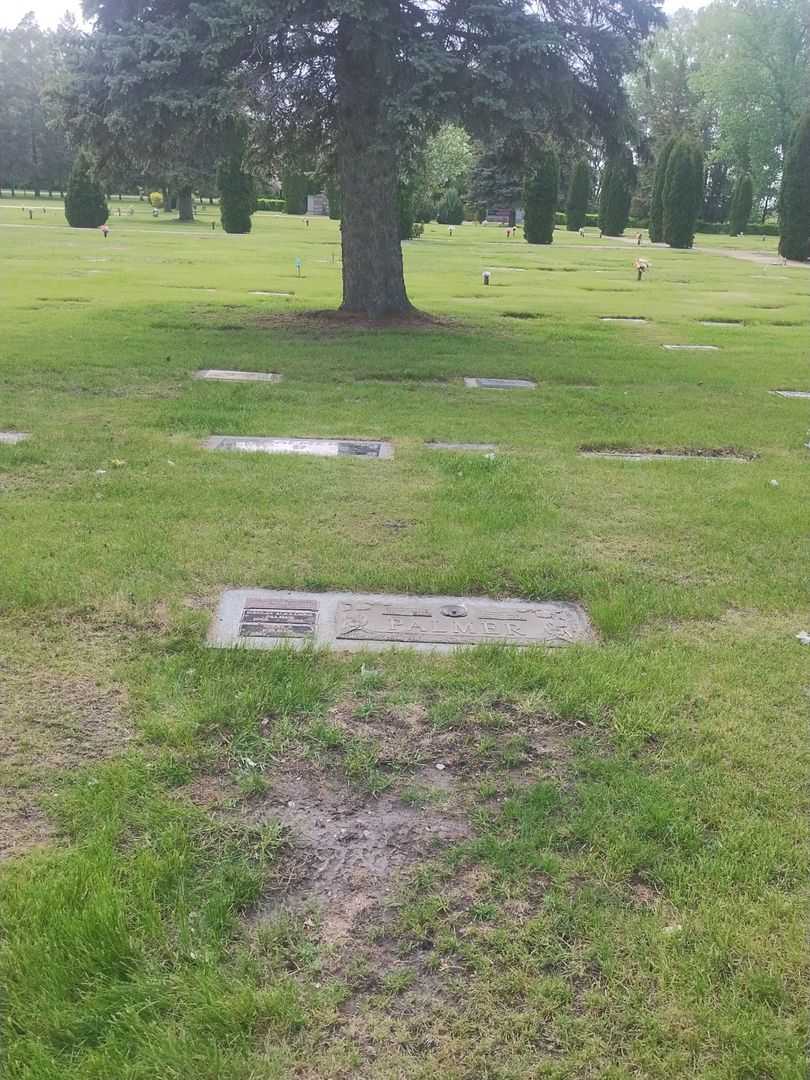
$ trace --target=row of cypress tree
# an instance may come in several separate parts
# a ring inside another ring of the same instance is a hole
[[[223,231],[230,233],[248,233],[251,229],[252,214],[255,208],[255,190],[253,180],[243,169],[243,154],[241,146],[233,146],[229,154],[221,160],[217,170],[217,182],[220,193],[220,212]],[[79,151],[73,165],[65,194],[65,216],[70,226],[80,228],[97,228],[106,222],[109,216],[109,208],[104,190],[96,175],[93,160],[85,151]]]
[[[524,182],[523,197],[525,215],[524,236],[528,243],[547,244],[552,243],[559,189],[560,164],[556,151],[550,146],[545,146],[536,156],[533,170]],[[628,223],[631,201],[636,179],[632,155],[625,147],[608,158],[603,175],[599,211],[599,225],[604,234],[611,236],[622,235]],[[586,161],[580,160],[575,166],[572,174],[566,202],[567,230],[576,232],[585,224],[591,189],[590,170]]]
[[[677,248],[691,248],[703,200],[704,168],[702,148],[692,136],[674,134],[662,147],[657,162],[650,207],[650,239]],[[803,261],[810,258],[810,111],[798,123],[785,158],[779,210],[781,232],[779,250],[784,257]],[[559,188],[560,168],[557,153],[550,144],[538,153],[533,171],[524,183],[525,237],[529,243],[548,244],[552,242]],[[243,141],[237,134],[228,154],[221,162],[217,172],[223,230],[242,234],[250,231],[255,199],[254,184],[243,168]],[[602,180],[598,221],[605,236],[621,235],[627,225],[636,172],[630,152],[624,147],[608,158]],[[91,157],[82,151],[76,157],[66,193],[65,213],[70,226],[90,228],[99,227],[110,215],[104,191],[96,177]],[[580,159],[573,172],[566,202],[567,228],[575,232],[585,224],[592,182],[587,162]],[[743,231],[752,211],[753,191],[750,175],[739,176],[732,195],[728,229],[733,236]],[[448,192],[441,219],[454,223],[462,221],[463,209],[457,194]]]

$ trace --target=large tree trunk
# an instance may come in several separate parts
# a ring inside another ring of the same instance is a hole
[[[391,91],[397,6],[391,2],[387,16],[375,22],[343,16],[339,22],[335,71],[338,114],[338,164],[343,198],[342,237],[343,311],[365,313],[372,319],[412,311],[405,289],[399,229],[397,142],[384,102]]]
[[[179,221],[184,222],[190,222],[194,220],[193,209],[193,202],[191,189],[187,188],[183,188],[178,191],[177,202]]]

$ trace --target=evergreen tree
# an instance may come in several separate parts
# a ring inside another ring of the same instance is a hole
[[[622,236],[629,220],[630,205],[635,184],[635,169],[630,151],[625,149],[608,159],[604,170],[600,195],[599,224],[603,233],[608,236]]]
[[[461,225],[464,219],[464,211],[462,202],[456,190],[450,187],[446,192],[437,209],[437,222],[441,224],[454,225]]]
[[[590,169],[586,160],[582,159],[576,163],[571,179],[566,206],[566,222],[568,231],[577,231],[584,226],[589,204],[591,184]]]
[[[562,8],[539,9],[527,0],[459,0],[452,4],[413,0],[310,0],[302,5],[273,0],[247,5],[239,0],[195,0],[192,17],[188,3],[134,3],[130,0],[85,0],[83,9],[92,29],[78,34],[59,85],[64,126],[111,152],[125,151],[141,160],[160,161],[169,149],[186,161],[210,160],[224,120],[243,114],[267,157],[280,161],[300,147],[333,147],[342,196],[343,310],[378,317],[412,310],[405,287],[399,235],[398,183],[419,126],[427,130],[451,116],[482,133],[536,127],[539,101],[547,129],[575,124],[610,135],[623,121],[625,109],[624,76],[636,62],[642,41],[663,18],[654,0],[571,0]]]
[[[786,259],[804,261],[810,258],[810,110],[799,121],[794,132],[785,158],[779,208],[780,234],[779,253]]]
[[[331,178],[326,181],[324,189],[327,197],[329,208],[329,217],[333,220],[340,220],[342,215],[342,201],[340,187],[335,178]]]
[[[675,144],[678,140],[678,136],[672,135],[662,146],[657,160],[650,205],[649,234],[651,242],[664,242],[664,192],[667,168],[670,155]]]
[[[110,215],[104,192],[95,176],[93,162],[86,152],[81,151],[77,156],[70,174],[65,199],[65,216],[70,226],[80,228],[95,228],[105,223]]]
[[[217,171],[217,183],[220,194],[220,210],[222,229],[228,233],[242,234],[251,232],[251,216],[255,207],[255,188],[252,178],[243,171],[243,159],[242,148],[238,147],[221,162]]]
[[[681,136],[673,147],[668,159],[663,198],[663,230],[665,242],[675,248],[690,248],[693,243],[696,226],[703,198],[703,154],[697,142],[688,136]]]
[[[307,196],[309,192],[309,179],[307,175],[290,168],[282,177],[282,192],[285,202],[285,213],[291,215],[302,215],[306,213],[307,205]]]
[[[533,244],[552,244],[559,189],[559,161],[556,151],[551,147],[546,147],[537,154],[532,172],[526,179],[523,189],[523,198],[525,215],[524,224],[524,237],[527,242]]]
[[[743,233],[750,217],[753,204],[753,188],[751,176],[743,173],[738,179],[733,191],[729,212],[729,229],[730,235],[735,236]]]

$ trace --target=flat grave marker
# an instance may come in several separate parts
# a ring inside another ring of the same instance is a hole
[[[282,297],[287,298],[292,296],[293,294],[288,292],[272,291],[257,291],[255,290],[250,292],[250,295],[270,297]]]
[[[810,391],[802,391],[792,390],[779,389],[775,390],[770,390],[768,394],[789,398],[810,399]]]
[[[745,324],[742,320],[731,321],[715,320],[699,320],[700,324],[701,325],[709,327],[732,328],[744,328]]]
[[[271,382],[276,383],[282,380],[282,374],[267,372],[257,372],[217,369],[202,369],[194,373],[194,378],[203,380],[222,381]]]
[[[313,437],[259,437],[214,435],[203,441],[202,445],[204,449],[288,454],[299,454],[322,457],[352,456],[379,459],[386,459],[394,456],[392,443],[379,440],[357,439],[333,439]]]
[[[14,445],[30,438],[30,433],[26,432],[6,431],[0,431],[0,444]]]
[[[454,451],[495,451],[497,448],[496,444],[486,443],[461,443],[437,441],[428,441],[424,444],[427,449]]]
[[[615,323],[646,324],[648,320],[643,317],[617,316],[599,316],[600,321]]]
[[[537,384],[533,380],[517,379],[491,378],[486,377],[464,377],[464,385],[469,388],[502,389],[535,389]]]
[[[489,599],[484,597],[418,596],[329,592],[315,593],[253,589],[239,589],[224,591],[208,635],[209,646],[268,649],[287,644],[300,648],[309,644],[348,651],[367,649],[377,651],[405,646],[424,652],[449,652],[459,648],[496,643],[519,646],[542,645],[554,647],[597,641],[586,611],[576,603]]]
[[[633,450],[610,449],[598,450],[581,449],[579,453],[582,457],[640,461],[669,460],[719,460],[748,463],[757,455],[744,456],[731,451],[706,449],[693,451]]]
[[[662,346],[665,350],[672,351],[720,351],[720,347],[712,345],[678,344],[665,344]]]

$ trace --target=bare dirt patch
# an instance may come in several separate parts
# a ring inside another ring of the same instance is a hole
[[[89,677],[64,675],[48,671],[10,672],[0,670],[0,851],[0,858],[18,854],[54,836],[54,831],[41,807],[41,801],[61,775],[87,764],[116,755],[125,748],[133,735],[125,720],[126,698],[121,688],[101,686]]]
[[[465,325],[459,319],[416,311],[406,316],[390,316],[375,320],[361,314],[334,310],[312,310],[310,311],[265,313],[250,320],[250,325],[265,328],[281,328],[317,336],[330,336],[342,332],[369,332],[399,330],[410,332],[427,332],[435,330],[465,330]]]
[[[255,821],[264,822],[279,821],[288,832],[291,846],[284,871],[286,877],[279,892],[259,914],[268,914],[280,906],[295,911],[319,909],[323,934],[331,944],[348,937],[356,922],[392,898],[401,874],[438,852],[449,843],[470,837],[471,829],[462,813],[414,806],[391,792],[374,797],[353,791],[346,782],[319,769],[309,769],[297,775],[276,777]]]
[[[324,942],[340,946],[350,938],[356,945],[374,927],[379,935],[368,947],[376,953],[400,889],[420,866],[440,858],[443,851],[475,836],[474,812],[487,807],[494,810],[515,792],[543,778],[567,782],[573,740],[584,733],[581,726],[537,712],[524,713],[507,703],[500,703],[480,716],[465,715],[452,725],[436,726],[424,705],[415,704],[398,710],[367,709],[367,704],[349,701],[329,713],[330,745],[293,747],[265,777],[269,790],[241,808],[240,817],[254,825],[281,824],[288,842],[276,876],[255,916],[261,921],[287,914],[305,916],[319,924]]]

